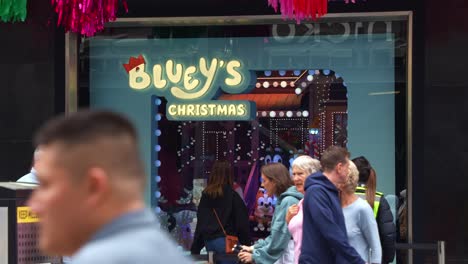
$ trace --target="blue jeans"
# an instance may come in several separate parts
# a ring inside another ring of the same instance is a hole
[[[207,252],[212,251],[216,253],[216,255],[221,255],[225,254],[226,251],[225,246],[225,237],[221,237],[214,239],[205,241],[205,245]],[[222,260],[224,261],[216,261],[216,264],[235,264],[238,262],[236,261]]]

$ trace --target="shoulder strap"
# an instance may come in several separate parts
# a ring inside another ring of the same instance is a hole
[[[213,211],[220,226],[225,236],[227,236],[227,235],[219,218],[215,209],[213,207]]]

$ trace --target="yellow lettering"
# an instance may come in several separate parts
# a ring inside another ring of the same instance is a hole
[[[239,85],[242,81],[242,75],[234,68],[238,68],[241,67],[241,63],[239,61],[235,60],[231,61],[229,61],[226,66],[226,70],[228,74],[232,76],[233,77],[227,78],[225,79],[225,83],[230,86],[234,86]]]
[[[211,115],[215,115],[215,111],[214,111],[216,107],[216,105],[214,104],[209,104],[208,106],[210,114]]]
[[[166,73],[168,77],[168,78],[171,82],[176,84],[177,83],[181,80],[182,76],[183,69],[181,64],[176,64],[175,74],[173,67],[174,67],[174,63],[172,60],[168,60],[166,63]]]
[[[162,66],[159,64],[157,64],[153,66],[153,83],[156,88],[160,89],[165,87],[167,83],[167,81],[163,79],[162,80],[163,71]]]
[[[238,111],[237,115],[242,116],[246,114],[246,106],[244,104],[240,104],[238,105],[237,106],[237,111]]]
[[[207,79],[204,85],[199,91],[192,93],[188,93],[177,87],[172,87],[171,89],[171,93],[176,97],[180,99],[196,99],[201,97],[204,96],[212,85],[218,66],[218,59],[214,58],[213,60],[212,58],[211,64],[208,66],[205,58],[200,58],[199,67],[200,65],[200,71]]]
[[[190,66],[185,70],[184,75],[184,88],[189,91],[192,90],[198,86],[199,82],[199,80],[195,79],[193,79],[192,74],[196,72],[196,70],[197,70],[195,66]]]
[[[146,65],[142,64],[137,67],[136,67],[129,72],[129,86],[134,89],[139,90],[145,89],[149,86],[151,82],[151,78],[149,74],[145,72],[145,66]]]
[[[186,115],[185,114],[185,105],[178,105],[177,104],[178,108],[177,114],[180,116]]]
[[[228,109],[228,114],[231,116],[235,116],[236,114],[236,105],[232,104],[231,103],[228,107],[229,111]]]
[[[171,116],[173,116],[177,115],[177,106],[175,105],[171,105],[168,107],[168,111]]]
[[[204,116],[208,115],[208,106],[206,105],[201,105],[200,110],[200,114]]]
[[[217,114],[220,115],[226,115],[228,114],[228,110],[227,105],[218,105],[218,109]]]
[[[191,105],[187,105],[187,110],[186,115],[191,116],[195,115],[194,114],[194,105],[190,104]]]

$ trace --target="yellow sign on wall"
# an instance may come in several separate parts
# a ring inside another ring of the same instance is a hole
[[[36,214],[33,213],[30,207],[25,206],[23,207],[17,207],[17,223],[32,223],[39,222],[39,219]]]

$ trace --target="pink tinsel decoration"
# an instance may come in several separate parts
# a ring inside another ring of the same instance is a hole
[[[79,33],[88,37],[92,36],[97,32],[104,30],[104,24],[110,21],[114,21],[116,19],[116,15],[119,0],[51,0],[53,6],[58,15],[58,25],[64,25],[66,33],[69,31]],[[126,0],[121,0],[126,12],[128,11]]]
[[[276,12],[278,11],[278,5],[280,5],[280,11],[284,18],[296,19],[297,23],[300,23],[300,21],[306,19],[310,19],[315,20],[324,15],[327,14],[328,0],[268,0],[269,5],[273,7]]]

